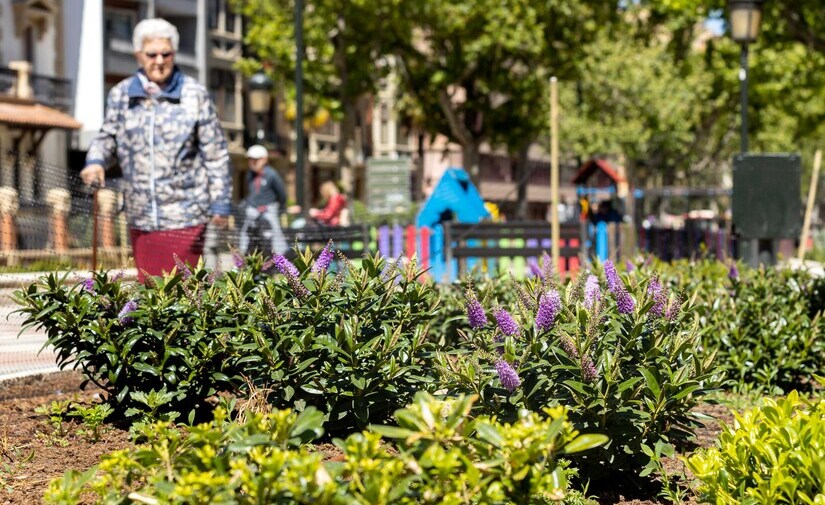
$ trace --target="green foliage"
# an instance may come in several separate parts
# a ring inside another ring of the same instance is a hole
[[[738,264],[738,279],[729,279],[729,268],[720,262],[712,261],[683,262],[657,267],[663,271],[663,278],[687,289],[695,288],[701,324],[706,330],[703,334],[703,345],[710,350],[716,350],[718,364],[724,368],[733,388],[740,391],[752,388],[765,389],[772,393],[781,393],[792,388],[811,388],[811,374],[820,371],[825,364],[825,341],[821,338],[825,324],[820,316],[824,306],[825,281],[803,271],[775,268],[752,269]]]
[[[145,427],[148,442],[134,451],[124,450],[105,455],[99,466],[83,475],[71,472],[51,483],[45,499],[50,503],[76,503],[81,494],[101,503],[154,500],[160,503],[373,503],[513,504],[558,502],[568,496],[571,503],[587,503],[579,494],[567,492],[566,471],[556,461],[557,456],[583,451],[605,442],[605,436],[578,434],[566,420],[564,408],[548,409],[546,417],[524,413],[511,425],[489,417],[469,418],[473,398],[438,401],[423,393],[416,396],[413,406],[396,414],[400,427],[375,427],[373,431],[354,434],[336,442],[343,454],[339,462],[323,461],[323,453],[311,452],[302,444],[320,435],[322,414],[310,408],[299,414],[287,410],[253,415],[244,423],[228,422],[225,410],[217,409],[215,421],[189,428],[185,434],[162,423]],[[397,441],[396,450],[381,442],[381,433]]]
[[[659,495],[672,503],[677,504],[684,503],[688,493],[688,488],[683,479],[681,474],[671,474],[664,463],[664,458],[673,458],[675,454],[675,450],[674,446],[659,440],[652,448],[644,444],[641,445],[641,450],[651,459],[639,475],[643,477],[655,473],[661,482],[662,488]]]
[[[433,337],[437,339],[440,347],[446,346],[452,348],[460,342],[462,333],[470,332],[470,327],[467,319],[465,295],[468,289],[476,290],[482,297],[481,303],[486,305],[493,300],[506,306],[514,306],[518,300],[517,290],[512,280],[504,281],[497,278],[492,279],[475,268],[465,276],[450,284],[441,284],[437,285],[441,298],[438,311],[433,314],[431,326]]]
[[[237,345],[238,352],[232,366],[241,369],[252,385],[270,390],[269,401],[274,407],[302,409],[311,405],[328,414],[327,431],[334,434],[344,433],[389,419],[393,411],[409,403],[417,390],[427,390],[433,387],[428,376],[433,346],[427,339],[428,325],[438,301],[433,285],[421,282],[422,271],[414,263],[404,266],[389,264],[377,256],[362,258],[359,267],[341,261],[337,275],[314,272],[309,251],[294,261],[301,277],[294,279],[280,276],[263,283],[254,303],[248,306],[250,320],[254,321]]]
[[[74,404],[69,414],[70,416],[79,417],[82,421],[85,428],[82,432],[93,442],[97,442],[100,438],[104,420],[114,411],[110,405],[103,403],[99,403],[91,406],[87,406],[79,404]]]
[[[35,413],[46,416],[47,422],[53,429],[52,436],[59,438],[66,436],[67,431],[64,425],[64,420],[69,413],[69,407],[72,400],[53,400],[47,405],[43,405],[35,408]]]
[[[489,323],[469,333],[455,351],[440,353],[440,371],[448,394],[471,393],[479,395],[478,412],[496,413],[506,418],[523,407],[536,412],[549,405],[566,405],[570,410],[571,420],[579,429],[605,433],[612,441],[598,451],[581,459],[580,464],[588,466],[587,476],[595,477],[607,470],[638,472],[650,461],[642,446],[654,447],[660,442],[682,447],[692,438],[697,422],[690,412],[706,394],[719,386],[721,377],[714,363],[714,354],[701,351],[701,330],[692,304],[665,292],[657,314],[657,299],[650,294],[652,278],[630,274],[617,281],[634,301],[633,311],[622,313],[612,293],[604,292],[599,301],[582,294],[584,281],[589,272],[583,271],[578,280],[564,289],[536,278],[520,285],[519,304],[512,314],[519,332],[516,336],[501,321],[503,316],[494,309]],[[558,313],[550,326],[538,327],[537,313],[548,310],[548,296],[559,289]],[[516,388],[501,370],[502,360],[510,364],[520,381]]]
[[[104,272],[94,274],[88,290],[82,284],[68,285],[54,273],[14,294],[26,319],[24,326],[43,328],[56,352],[59,368],[79,368],[87,378],[105,391],[109,402],[121,414],[130,408],[143,408],[129,393],[166,389],[175,395],[169,409],[184,412],[204,408],[203,400],[217,391],[231,388],[231,377],[225,373],[229,352],[228,343],[234,334],[242,330],[244,321],[239,319],[233,304],[227,303],[222,283],[214,281],[206,270],[200,269],[187,278],[181,273],[156,279],[150,287],[124,284]],[[135,310],[127,314],[120,314],[128,303],[134,303]],[[249,295],[250,287],[241,296]]]
[[[159,391],[151,390],[147,392],[137,391],[130,393],[131,399],[137,403],[141,404],[141,408],[131,408],[126,410],[125,417],[141,416],[141,421],[156,422],[160,421],[173,422],[179,417],[179,412],[164,412],[162,409],[173,401],[175,397],[174,393],[167,392],[165,388]]]
[[[771,503],[806,504],[825,504],[825,414],[825,400],[804,400],[793,390],[786,398],[777,400],[766,398],[762,407],[753,409],[741,414],[735,414],[736,422],[733,427],[724,424],[718,447],[701,450],[686,459],[687,466],[701,483],[698,490],[707,502],[721,505]]]
[[[268,398],[272,405],[300,410],[313,405],[329,415],[327,432],[337,433],[388,420],[394,410],[410,402],[415,391],[429,389],[432,345],[427,339],[428,324],[438,302],[434,285],[420,282],[422,271],[414,266],[389,265],[379,257],[363,258],[357,267],[342,259],[334,269],[313,271],[313,257],[308,250],[296,260],[297,275],[261,275],[261,271],[272,267],[273,261],[254,256],[247,259],[247,267],[220,275],[198,268],[154,280],[149,286],[126,285],[100,272],[92,280],[71,287],[52,274],[16,294],[28,327],[44,327],[50,344],[57,350],[59,366],[80,368],[86,377],[104,389],[117,417],[145,416],[146,420],[173,420],[183,413],[191,424],[199,413],[212,408],[205,400],[219,391],[248,393],[248,385],[272,391]],[[130,314],[121,314],[124,305],[134,302],[136,306]]]

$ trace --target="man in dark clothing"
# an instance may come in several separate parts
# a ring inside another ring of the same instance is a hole
[[[247,151],[248,164],[249,170],[246,177],[248,194],[247,195],[244,221],[241,229],[239,247],[242,253],[247,254],[252,241],[251,230],[262,233],[266,243],[271,244],[271,253],[283,253],[287,250],[288,246],[280,224],[280,209],[286,204],[286,193],[284,183],[277,171],[268,165],[268,150],[262,145],[253,145]],[[264,221],[268,225],[268,229],[261,230],[260,221]]]

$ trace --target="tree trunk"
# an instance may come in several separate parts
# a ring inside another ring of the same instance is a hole
[[[462,146],[463,152],[463,167],[469,175],[471,180],[481,193],[480,164],[480,143],[473,138],[471,141]]]
[[[527,190],[529,178],[528,169],[528,163],[529,161],[528,154],[531,143],[528,142],[522,145],[515,156],[515,178],[517,194],[516,220],[526,220],[528,216],[529,203],[527,195]]]
[[[341,81],[340,86],[340,97],[344,115],[340,124],[338,143],[338,171],[344,191],[350,204],[352,203],[354,194],[355,138],[355,130],[357,109],[356,98],[349,95],[348,67],[346,57],[346,44],[345,35],[347,28],[343,14],[338,15],[338,32],[334,39],[335,48],[334,61]]]
[[[344,113],[340,126],[338,145],[338,161],[341,183],[346,194],[349,202],[353,202],[354,190],[354,178],[355,157],[356,149],[361,147],[355,145],[355,131],[357,108],[353,100],[349,99],[342,102]]]

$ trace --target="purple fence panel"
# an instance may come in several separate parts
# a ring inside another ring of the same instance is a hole
[[[392,252],[390,246],[390,230],[388,226],[382,226],[378,228],[378,249],[382,257],[388,258],[392,256]]]
[[[392,254],[393,258],[397,258],[404,255],[404,237],[403,228],[400,224],[395,224],[392,229]]]

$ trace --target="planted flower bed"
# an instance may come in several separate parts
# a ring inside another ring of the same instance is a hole
[[[667,459],[675,451],[690,452],[702,425],[697,410],[713,391],[739,382],[724,382],[730,358],[720,368],[711,331],[721,336],[722,317],[707,308],[711,296],[742,312],[755,300],[738,294],[768,283],[730,278],[727,268],[710,275],[716,286],[686,283],[678,266],[653,270],[646,266],[621,274],[610,262],[563,285],[548,267],[527,282],[499,281],[443,288],[424,282],[415,264],[399,265],[374,256],[352,264],[342,258],[334,263],[329,247],[315,260],[307,253],[291,263],[279,255],[271,260],[279,275],[271,277],[260,274],[270,266],[261,258],[248,258],[241,269],[224,273],[181,267],[177,273],[148,286],[126,286],[104,272],[77,286],[65,286],[54,275],[17,294],[31,325],[43,325],[64,366],[75,366],[102,389],[112,419],[130,427],[134,438],[147,444],[135,454],[151,453],[153,444],[181,444],[180,458],[162,466],[113,455],[97,470],[52,484],[50,497],[68,504],[83,489],[96,491],[102,501],[132,494],[174,502],[180,489],[197,490],[209,473],[215,491],[242,501],[253,491],[232,465],[275,466],[266,483],[258,482],[255,493],[275,493],[263,501],[294,502],[301,493],[318,500],[425,503],[464,502],[473,495],[480,504],[586,500],[577,490],[610,494],[600,479],[605,475],[648,493],[680,498],[688,492]],[[243,416],[251,409],[279,418],[312,419],[312,437],[325,444],[337,439],[338,462],[328,465],[303,447],[304,437],[272,443],[251,432]],[[586,436],[576,446],[575,435],[549,442],[553,448],[506,453],[506,430],[529,429],[522,423],[556,434],[578,432]],[[808,314],[813,329],[819,326],[810,289],[800,289],[797,298],[786,297],[784,310]],[[221,467],[208,466],[206,454],[228,453]],[[363,467],[369,459],[391,478],[382,480]],[[303,487],[285,490],[302,471],[316,480],[298,479]],[[822,365],[816,350],[797,362]],[[302,460],[300,470],[268,458]],[[391,450],[385,456],[377,444],[381,434]],[[256,442],[238,442],[230,433],[242,433]],[[461,440],[444,433],[461,425]],[[491,486],[490,496],[478,491],[479,482]],[[803,373],[795,372],[786,385],[796,385]],[[400,470],[380,461],[405,461]],[[202,436],[209,440],[208,449],[196,442]],[[572,488],[564,482],[578,472]],[[377,486],[365,496],[368,480]],[[440,441],[421,446],[428,436]],[[496,472],[502,458],[510,463]]]

